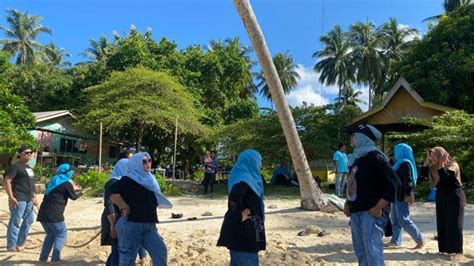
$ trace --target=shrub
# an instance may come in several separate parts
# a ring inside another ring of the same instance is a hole
[[[180,189],[175,185],[167,181],[164,177],[160,175],[157,175],[155,176],[160,186],[162,193],[167,196],[178,196],[182,195],[182,193]]]
[[[89,170],[85,172],[80,174],[74,178],[74,181],[79,185],[84,188],[89,188],[90,186],[91,190],[87,193],[87,195],[96,196],[101,196],[103,192],[104,184],[108,181],[110,173],[104,171],[100,172],[97,170]]]

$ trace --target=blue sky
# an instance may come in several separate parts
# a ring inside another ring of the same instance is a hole
[[[133,23],[142,32],[151,26],[155,40],[166,37],[177,42],[180,49],[192,44],[206,45],[211,39],[222,39],[238,36],[244,44],[250,44],[246,32],[231,0],[137,0],[133,1],[117,0],[0,0],[0,24],[5,24],[5,9],[12,8],[45,17],[42,23],[54,31],[54,36],[42,36],[39,40],[46,43],[52,41],[69,52],[73,56],[68,60],[74,63],[86,60],[78,55],[88,47],[90,39],[105,35],[111,36],[114,30],[120,33],[127,32]],[[264,33],[272,54],[287,51],[295,57],[302,78],[296,88],[288,97],[290,105],[299,105],[304,100],[318,105],[333,101],[337,88],[322,86],[317,82],[318,74],[312,71],[315,61],[311,56],[314,51],[321,49],[319,38],[324,27],[325,32],[329,31],[334,25],[339,24],[345,28],[357,21],[371,21],[378,26],[392,17],[396,18],[400,24],[416,28],[422,33],[426,32],[427,25],[422,20],[433,15],[442,13],[442,0],[255,0],[251,2]],[[269,102],[258,96],[259,106],[270,106]]]

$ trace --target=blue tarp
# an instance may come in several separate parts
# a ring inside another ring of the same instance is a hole
[[[273,173],[272,177],[270,181],[270,184],[274,185],[279,184],[281,184],[278,177],[280,176],[280,179],[282,175],[285,178],[283,179],[289,180],[290,178],[290,172],[286,166],[280,165]],[[286,185],[285,183],[284,185]]]

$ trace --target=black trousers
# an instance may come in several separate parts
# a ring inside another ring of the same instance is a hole
[[[439,252],[450,253],[463,253],[463,235],[464,213],[466,202],[465,194],[460,187],[456,189],[438,189],[436,193],[436,216],[437,224],[438,242]]]
[[[209,185],[210,187],[210,192],[213,193],[213,187],[215,180],[215,173],[205,173],[204,175],[204,179],[202,183],[204,186],[204,194],[207,194]]]

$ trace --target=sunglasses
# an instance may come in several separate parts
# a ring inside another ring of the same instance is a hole
[[[26,154],[32,154],[34,152],[30,151],[26,151],[22,153]]]
[[[144,159],[142,160],[143,164],[150,163],[153,161],[150,159]]]

